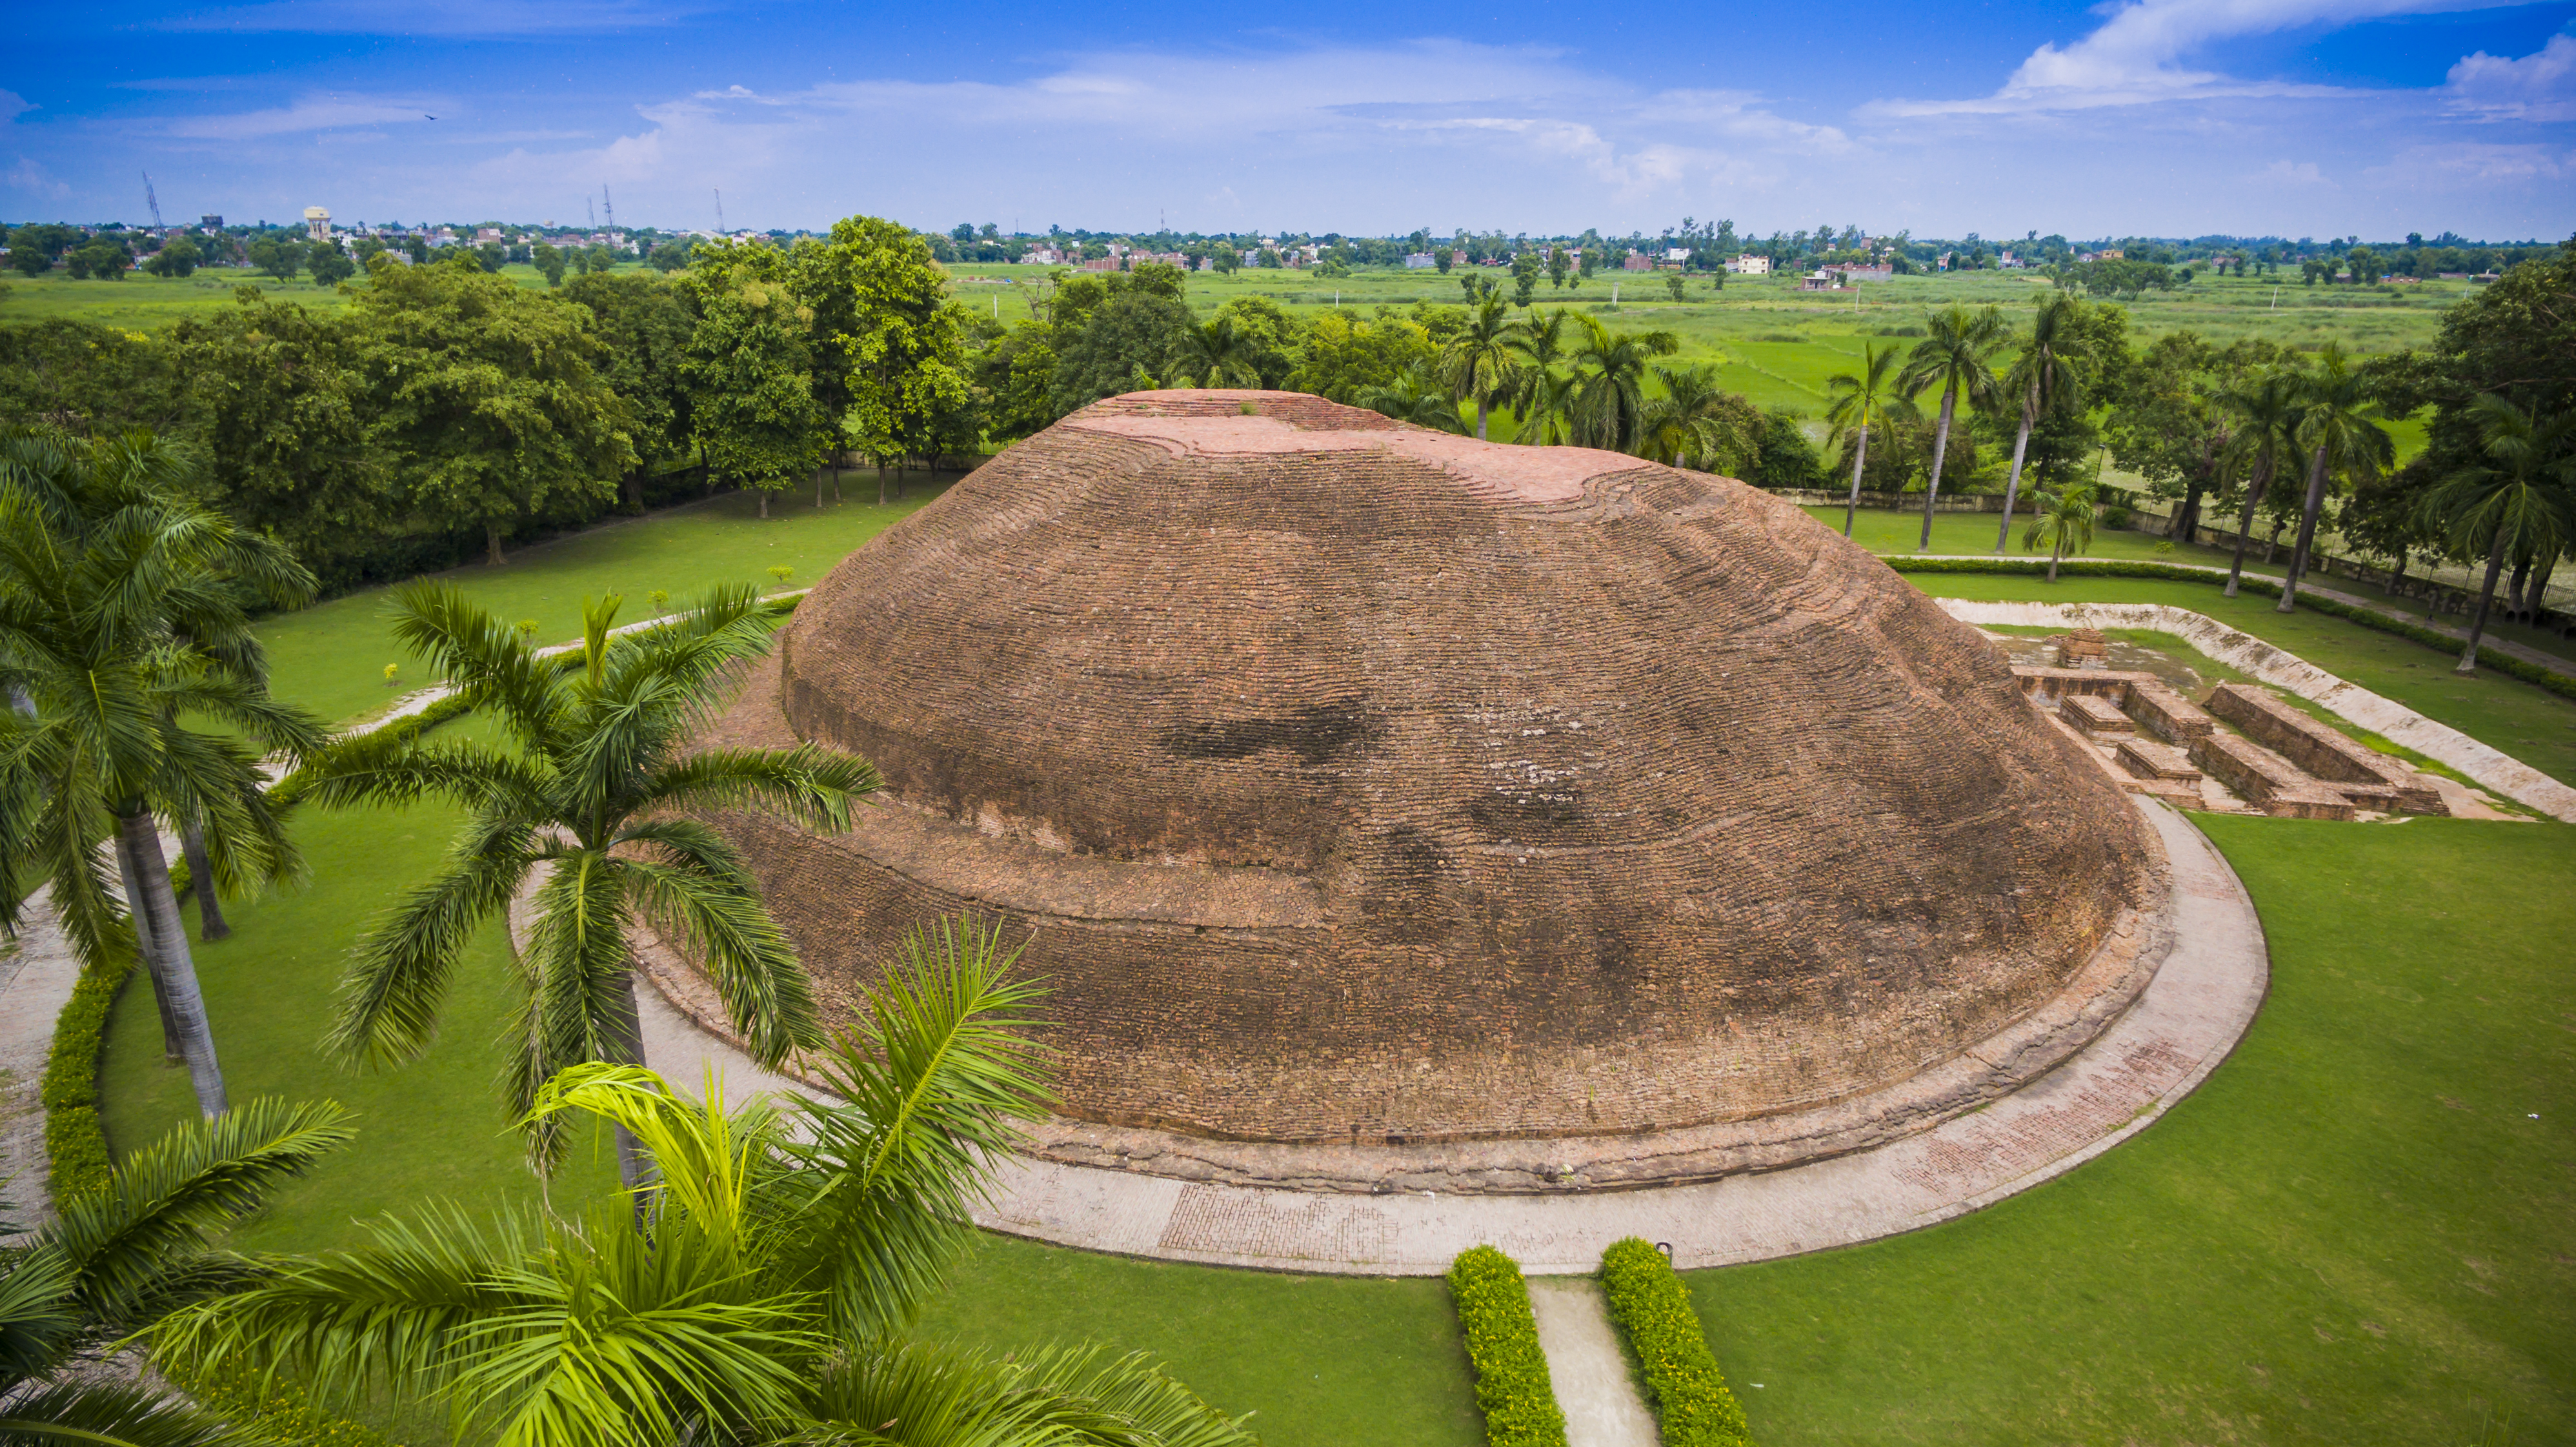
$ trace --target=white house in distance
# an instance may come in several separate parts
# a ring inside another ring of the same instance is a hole
[[[1728,272],[1740,275],[1765,276],[1772,270],[1770,258],[1747,253],[1739,256],[1725,263],[1725,268]]]
[[[316,242],[328,242],[331,231],[331,216],[327,208],[316,206],[304,208],[303,214],[310,238]]]

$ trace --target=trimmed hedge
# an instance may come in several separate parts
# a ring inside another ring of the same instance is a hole
[[[1610,1315],[1634,1349],[1650,1402],[1657,1411],[1664,1447],[1749,1447],[1750,1433],[1741,1408],[1722,1377],[1686,1288],[1660,1250],[1640,1238],[1629,1238],[1613,1244],[1604,1254],[1601,1273]]]
[[[83,973],[57,1020],[39,1096],[46,1113],[46,1142],[52,1199],[59,1202],[106,1188],[111,1162],[97,1111],[97,1070],[108,1016],[125,974]]]
[[[2457,658],[2464,641],[2379,610],[2303,593],[2299,606],[2414,642]],[[1891,569],[1903,573],[2045,576],[2046,563],[2027,559],[1920,558],[1892,555],[1881,558]],[[2148,578],[2224,586],[2224,576],[2197,568],[2150,562],[2102,560],[2067,560],[2060,563],[2060,575]],[[2481,645],[2477,664],[2567,698],[2576,699],[2576,678]],[[2240,592],[2278,599],[2282,588],[2279,579],[2244,574],[2240,579]]]
[[[260,1372],[238,1362],[210,1370],[171,1358],[156,1357],[154,1364],[168,1380],[206,1408],[233,1423],[248,1428],[254,1440],[305,1447],[395,1447],[383,1431],[333,1415],[316,1403],[309,1391],[294,1381]]]
[[[1513,1260],[1490,1245],[1477,1247],[1457,1257],[1447,1275],[1477,1379],[1476,1393],[1491,1447],[1567,1447],[1564,1417],[1556,1400],[1521,1272]]]

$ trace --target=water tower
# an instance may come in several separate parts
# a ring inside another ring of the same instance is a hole
[[[313,206],[305,208],[303,214],[311,239],[317,242],[328,242],[330,238],[330,214],[326,207]]]

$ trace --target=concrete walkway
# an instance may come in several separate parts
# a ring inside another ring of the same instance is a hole
[[[57,923],[48,888],[39,888],[25,903],[18,940],[0,947],[9,952],[0,959],[0,1204],[0,1227],[31,1231],[52,1218],[41,1084],[50,1051],[55,1020],[69,1001],[80,974],[79,965]]]
[[[1660,1430],[1628,1367],[1598,1281],[1590,1277],[1527,1277],[1526,1285],[1553,1391],[1567,1423],[1568,1447],[1659,1447]]]
[[[1015,1157],[999,1164],[993,1198],[975,1212],[976,1223],[1001,1232],[1115,1254],[1303,1272],[1379,1275],[1439,1275],[1462,1250],[1489,1242],[1512,1254],[1531,1275],[1589,1275],[1610,1242],[1633,1235],[1672,1245],[1677,1266],[1691,1268],[1779,1257],[1871,1240],[1963,1215],[2062,1173],[2142,1130],[2208,1076],[2248,1028],[2269,984],[2260,922],[2232,869],[2181,813],[2139,799],[2173,860],[2177,943],[2139,1003],[2063,1066],[1997,1104],[1872,1151],[1709,1183],[1622,1192],[1528,1196],[1351,1195],[1210,1184]],[[694,1088],[708,1063],[718,1066],[729,1090],[804,1088],[765,1073],[663,1000],[650,1000],[646,1025],[648,1063],[684,1088]]]
[[[2315,585],[2303,580],[2299,586],[2300,597],[2312,595],[2441,634],[2465,646],[2468,630],[2432,620],[2415,612],[2393,607],[2387,603]],[[2491,635],[2482,638],[2479,646],[2571,679],[2576,679],[2576,661]],[[2202,564],[2166,563],[2149,559],[2159,565],[2224,578],[2229,569]],[[1993,561],[1993,555],[1912,554],[1908,553],[1882,556],[1948,560]],[[2244,577],[2277,583],[2281,580],[2265,574],[2247,573]]]
[[[2563,822],[2576,822],[2576,789],[2459,731],[2340,678],[2284,650],[2197,612],[2160,604],[2050,603],[1997,602],[1936,598],[1934,602],[1960,621],[1982,626],[2082,627],[2149,630],[2175,634],[2215,660],[2312,702],[2345,719],[2456,770],[2480,784]]]

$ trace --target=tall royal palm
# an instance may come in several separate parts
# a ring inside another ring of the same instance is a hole
[[[2294,436],[2308,452],[2308,476],[2299,529],[2277,610],[2294,611],[2296,591],[2308,560],[2330,473],[2340,473],[2355,483],[2372,482],[2394,458],[2393,442],[2380,423],[2371,388],[2337,343],[2328,342],[2319,355],[2319,370],[2304,377]]]
[[[2222,453],[2222,465],[2245,485],[2236,545],[2223,597],[2237,596],[2255,511],[2284,462],[2296,457],[2295,427],[2300,413],[2302,385],[2296,374],[2271,369],[2228,386],[2216,394],[2214,401],[2237,423]]]
[[[453,966],[479,923],[502,914],[530,876],[545,870],[519,974],[523,988],[501,1080],[511,1116],[524,1119],[542,1082],[577,1062],[642,1063],[628,926],[644,915],[670,931],[703,963],[751,1055],[772,1067],[820,1038],[810,986],[790,944],[765,910],[749,868],[723,836],[682,812],[694,805],[763,810],[817,831],[840,832],[879,779],[870,764],[816,747],[690,749],[690,737],[739,665],[768,648],[768,617],[751,587],[724,588],[663,626],[617,638],[610,629],[618,598],[587,608],[581,653],[568,670],[453,589],[418,585],[399,597],[394,632],[508,733],[515,748],[378,733],[341,741],[310,767],[306,797],[322,805],[407,804],[427,793],[448,796],[470,812],[443,866],[364,937],[344,977],[328,1048],[353,1062],[394,1063],[415,1056],[429,1044]],[[540,1121],[529,1138],[533,1158],[550,1165],[562,1147],[558,1130]],[[619,1137],[621,1170],[631,1185],[645,1168],[630,1138]]]
[[[1510,393],[1517,368],[1513,342],[1521,324],[1510,320],[1510,307],[1498,293],[1483,296],[1469,314],[1467,324],[1440,348],[1436,373],[1453,401],[1473,399],[1477,407],[1475,437],[1486,441],[1490,414],[1496,400]]]
[[[1838,374],[1828,379],[1828,389],[1833,398],[1825,417],[1836,435],[1854,439],[1853,463],[1844,534],[1848,538],[1853,532],[1867,449],[1874,425],[1912,411],[1910,400],[1903,395],[1893,379],[1899,356],[1894,346],[1883,350],[1865,341],[1862,364],[1858,371]]]
[[[1561,307],[1543,314],[1534,308],[1512,333],[1509,343],[1518,362],[1508,400],[1515,417],[1517,443],[1540,444],[1563,440],[1562,416],[1554,429],[1539,429],[1549,435],[1533,435],[1531,406],[1559,392],[1570,406],[1571,388],[1560,385],[1561,369],[1570,362],[1572,313]]]
[[[310,578],[270,541],[243,532],[178,493],[185,456],[150,435],[84,442],[23,430],[0,437],[0,689],[15,705],[0,710],[0,931],[15,931],[22,895],[41,879],[84,970],[121,970],[139,954],[151,977],[168,1055],[185,1063],[204,1115],[226,1109],[225,1088],[161,840],[161,820],[199,819],[217,878],[287,877],[298,859],[267,802],[259,758],[269,750],[297,760],[320,746],[320,731],[306,714],[267,698],[240,600],[245,592],[284,604],[310,594]],[[112,863],[99,858],[100,839],[113,839]],[[120,880],[126,907],[120,908],[109,880]],[[186,727],[201,719],[222,732]]]
[[[2023,339],[2017,362],[2004,381],[2005,390],[2021,398],[2020,418],[2008,478],[2003,515],[1994,551],[2001,555],[2008,541],[2031,430],[2045,412],[2068,410],[2075,406],[2077,380],[2071,357],[2079,342],[2074,333],[2080,306],[2071,293],[2053,290],[2037,309],[2030,333]]]
[[[1646,390],[1653,359],[1679,351],[1679,339],[1669,331],[1612,332],[1591,316],[1577,313],[1579,328],[1571,354],[1577,380],[1572,412],[1574,441],[1579,445],[1613,451],[1634,450],[1647,398]]]
[[[1648,400],[1640,418],[1636,449],[1642,455],[1672,465],[1719,471],[1729,467],[1746,468],[1758,456],[1762,419],[1748,401],[1719,387],[1715,366],[1671,367],[1659,365],[1653,369],[1663,391]]]
[[[2553,558],[2576,539],[2576,412],[2539,417],[2490,392],[2474,397],[2471,410],[2485,461],[2451,473],[2426,494],[2422,505],[2430,522],[2441,529],[2452,549],[2466,556],[2484,555],[2485,565],[2479,596],[2457,672],[2471,675],[2502,568],[2509,557]]]
[[[1956,407],[1962,396],[1973,405],[1989,404],[2001,385],[1988,360],[2008,339],[2008,328],[1999,309],[1991,306],[1976,310],[1954,303],[1927,316],[1925,338],[1913,348],[1900,375],[1899,387],[1910,396],[1937,387],[1941,397],[1918,550],[1927,549]]]

